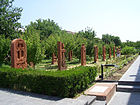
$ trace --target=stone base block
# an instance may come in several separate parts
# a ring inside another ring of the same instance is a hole
[[[85,95],[96,96],[97,101],[98,100],[105,101],[108,103],[114,94],[115,94],[116,90],[116,84],[108,83],[97,83],[83,93],[87,94]]]

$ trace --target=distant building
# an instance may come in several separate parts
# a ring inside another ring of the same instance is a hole
[[[76,32],[68,31],[65,32],[72,34],[76,34]]]

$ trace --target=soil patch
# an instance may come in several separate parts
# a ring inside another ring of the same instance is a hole
[[[118,70],[112,73],[111,72],[109,76],[104,78],[104,80],[119,80],[128,69],[133,63],[136,59],[137,57],[134,59],[126,65],[121,69]]]

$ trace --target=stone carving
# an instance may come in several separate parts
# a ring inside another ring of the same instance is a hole
[[[72,50],[71,50],[68,55],[69,55],[69,61],[73,60],[72,59],[72,54],[73,56]]]
[[[53,52],[52,57],[52,64],[57,64],[57,58]]]
[[[115,59],[115,45],[113,48],[113,55]]]
[[[103,61],[107,60],[106,59],[106,49],[104,45],[103,47]]]
[[[95,61],[95,64],[98,59],[98,48],[95,44],[94,49],[94,63]]]
[[[82,44],[81,51],[81,64],[82,66],[86,65],[86,49],[84,44]]]
[[[22,68],[23,69],[27,67],[27,50],[26,45],[24,41],[25,40],[20,39],[16,39],[12,41],[11,46],[11,67],[16,68]]]
[[[98,59],[98,46],[97,48],[97,61]]]
[[[66,50],[64,48],[64,44],[60,42],[57,42],[58,52],[58,69],[61,70],[65,70],[67,68],[65,58],[65,54]]]
[[[109,57],[111,60],[111,48],[109,48]]]
[[[119,48],[117,48],[117,57],[120,57],[121,55],[121,49]]]
[[[30,64],[30,67],[34,68],[34,63],[32,62],[28,63]]]

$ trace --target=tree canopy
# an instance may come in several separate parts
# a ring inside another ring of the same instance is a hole
[[[102,37],[103,42],[105,42],[107,44],[111,44],[112,42],[116,45],[114,46],[121,46],[121,41],[119,37],[117,36],[115,36],[107,34],[103,34]]]
[[[13,1],[15,0],[0,0],[0,35],[5,35],[6,38],[9,37],[12,39],[18,37],[16,31],[17,33],[18,29],[22,26],[21,25],[18,21],[19,20],[21,16],[22,8],[14,7],[13,6]]]

